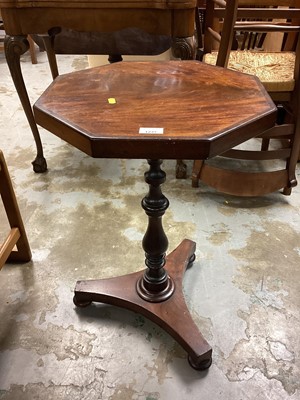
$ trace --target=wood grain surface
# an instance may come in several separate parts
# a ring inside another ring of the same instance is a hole
[[[80,71],[58,77],[34,105],[35,116],[37,123],[93,157],[146,158],[206,158],[219,154],[256,135],[274,124],[276,108],[257,78],[247,75],[204,64],[197,61],[168,61],[166,62],[125,62]],[[163,128],[163,134],[139,134],[142,127],[151,128]],[[114,104],[108,103],[110,98],[116,99]]]

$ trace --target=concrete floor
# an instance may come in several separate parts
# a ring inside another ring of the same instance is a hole
[[[141,241],[147,221],[139,202],[148,190],[142,178],[147,166],[145,161],[103,160],[92,159],[42,129],[41,133],[49,169],[45,174],[34,174],[30,165],[35,155],[33,139],[10,77],[3,54],[0,52],[0,122],[1,148],[4,152],[18,199],[33,254],[32,262],[22,265],[5,265],[0,274],[0,400],[64,399],[153,400],[207,399],[212,400],[300,400],[300,299],[299,292],[300,270],[300,186],[296,187],[289,198],[277,193],[259,198],[242,199],[220,194],[203,185],[193,190],[190,179],[177,181],[174,176],[175,161],[163,163],[168,178],[163,190],[171,203],[164,219],[164,226],[169,238],[169,249],[173,249],[185,236],[197,242],[196,261],[184,278],[184,291],[193,318],[213,348],[213,363],[208,372],[197,372],[189,367],[185,351],[157,326],[139,315],[110,306],[94,304],[84,309],[76,309],[72,301],[75,282],[80,279],[114,276],[143,269],[144,259]],[[28,56],[23,57],[22,64],[31,99],[35,100],[51,80],[45,54],[38,54],[38,65],[32,65]],[[87,67],[87,57],[59,56],[60,72]],[[6,221],[1,210],[1,236],[5,234]]]

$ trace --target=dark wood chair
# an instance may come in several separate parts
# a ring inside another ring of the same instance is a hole
[[[257,76],[265,87],[278,107],[278,116],[276,125],[271,129],[259,135],[259,139],[255,139],[241,147],[232,149],[210,163],[200,160],[194,162],[192,177],[192,183],[195,188],[200,180],[222,192],[234,195],[247,196],[259,196],[282,189],[284,194],[289,195],[292,189],[297,183],[295,171],[299,154],[300,138],[299,80],[300,50],[299,32],[300,28],[300,8],[290,8],[295,6],[295,2],[290,1],[254,0],[250,2],[251,6],[247,7],[247,1],[228,0],[227,5],[222,1],[207,0],[205,13],[203,61],[212,64]],[[273,32],[282,32],[283,41],[281,49],[285,51],[271,52],[260,49],[246,51],[238,50],[231,50],[234,38],[237,45],[243,45],[243,38],[247,32],[262,34]],[[240,33],[239,37],[231,35],[234,31]],[[219,50],[213,50],[219,41]],[[226,8],[235,10],[226,13]],[[287,46],[294,51],[286,51]]]
[[[0,269],[2,268],[6,261],[21,262],[27,262],[31,260],[31,253],[26,233],[13,188],[4,157],[2,152],[0,150],[0,192],[5,211],[11,228],[9,234],[1,246],[0,244]],[[16,245],[17,250],[13,250]]]

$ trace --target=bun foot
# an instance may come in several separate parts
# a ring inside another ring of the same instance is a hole
[[[91,301],[79,301],[76,297],[75,295],[73,298],[73,302],[75,305],[76,306],[82,308],[84,308],[88,306],[93,302]]]
[[[190,258],[189,259],[187,267],[188,268],[192,267],[193,263],[194,262],[196,258],[195,254],[192,254]]]
[[[200,361],[196,361],[191,358],[191,356],[188,356],[188,361],[191,367],[196,370],[205,370],[209,368],[211,366],[212,362],[212,358],[206,359]]]

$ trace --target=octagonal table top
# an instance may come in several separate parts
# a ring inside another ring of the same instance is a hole
[[[34,112],[37,123],[64,140],[91,156],[104,158],[203,159],[218,155],[272,127],[276,117],[276,107],[259,81],[256,77],[205,64],[197,61],[165,61],[161,62],[122,62],[75,72],[59,76],[40,97],[34,106]]]

